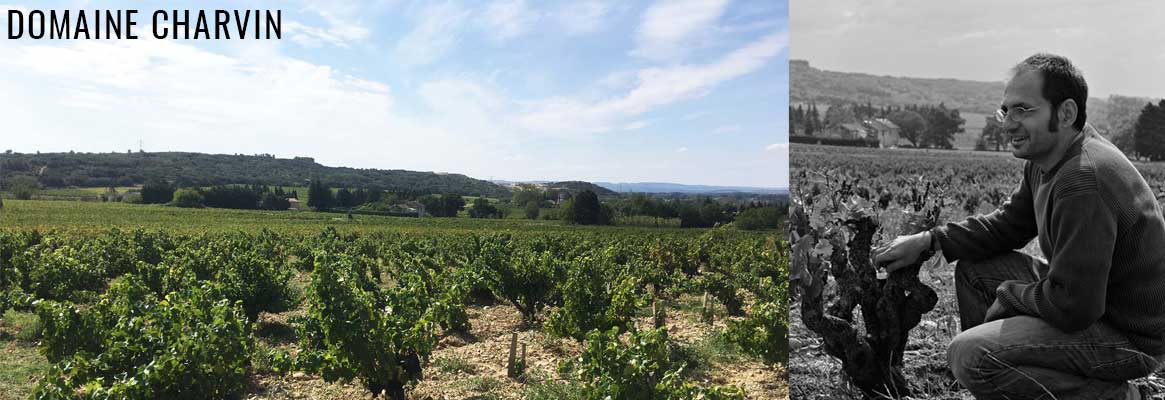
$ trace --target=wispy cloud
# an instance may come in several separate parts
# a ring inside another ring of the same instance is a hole
[[[349,47],[350,43],[355,40],[359,40],[367,37],[367,30],[361,31],[361,28],[327,29],[309,26],[303,24],[295,21],[289,21],[285,26],[287,30],[288,38],[293,42],[308,47],[319,47],[326,44],[344,48]]]
[[[643,15],[637,30],[636,47],[630,52],[633,56],[656,61],[664,61],[680,58],[691,45],[693,40],[701,38],[701,34],[712,29],[725,10],[728,3],[727,0],[662,0],[651,6]]]
[[[524,0],[495,0],[487,6],[483,13],[481,20],[484,24],[485,33],[497,42],[505,41],[520,36],[529,32],[532,26],[539,18],[538,13],[528,7]]]
[[[579,35],[596,33],[607,26],[610,15],[614,10],[611,4],[605,1],[574,1],[565,3],[555,14],[556,20],[566,33],[573,35]]]
[[[75,41],[62,46],[18,44],[0,47],[0,76],[21,76],[22,79],[0,79],[0,93],[20,93],[17,97],[0,95],[0,109],[5,110],[5,125],[15,131],[40,133],[23,139],[5,139],[15,148],[67,151],[82,142],[81,135],[104,138],[104,144],[87,151],[105,151],[118,148],[115,139],[148,134],[147,143],[183,143],[180,148],[166,147],[149,149],[223,153],[268,153],[284,155],[313,155],[323,163],[342,161],[341,165],[424,170],[459,170],[467,173],[458,160],[482,159],[487,151],[464,145],[458,131],[397,112],[388,84],[349,76],[330,67],[279,55],[256,62],[218,54],[176,41],[145,39],[119,41]],[[415,149],[439,146],[449,157],[442,163]],[[314,140],[326,131],[329,141]],[[145,115],[165,116],[161,118],[141,118]],[[484,146],[502,150],[496,143]]]
[[[769,145],[765,147],[765,151],[772,152],[783,151],[788,152],[789,143],[775,143]]]
[[[640,1],[586,0],[547,3],[527,0],[466,1],[336,0],[291,0],[283,7],[285,41],[206,42],[142,40],[124,41],[0,41],[0,111],[6,130],[35,134],[1,136],[6,147],[18,151],[124,151],[143,139],[146,150],[313,156],[324,165],[459,172],[470,176],[518,179],[665,181],[763,186],[784,185],[784,173],[752,175],[751,171],[786,169],[785,153],[760,150],[778,139],[755,129],[779,119],[763,110],[784,111],[783,97],[735,89],[769,84],[770,68],[786,47],[782,15],[768,11],[744,17],[745,2]],[[665,10],[684,4],[702,5],[695,20],[682,16],[668,27]],[[699,146],[695,130],[730,132],[733,125],[747,128],[714,138],[720,147]],[[750,85],[728,85],[733,80],[747,81]]]
[[[532,109],[518,118],[519,123],[531,130],[540,132],[575,133],[598,133],[611,130],[622,119],[642,114],[654,109],[683,100],[704,96],[719,84],[757,70],[787,47],[788,33],[778,32],[764,37],[744,47],[730,53],[713,63],[701,65],[683,65],[666,68],[650,68],[638,71],[636,85],[627,93],[611,100],[589,103],[567,98],[551,98],[532,105]]]
[[[370,37],[370,30],[358,21],[360,9],[357,5],[345,2],[334,1],[326,2],[309,3],[303,10],[317,15],[326,23],[326,27],[320,27],[310,26],[298,21],[289,21],[286,25],[290,40],[298,44],[309,47],[319,47],[324,44],[345,48],[349,47],[352,43],[364,40]]]
[[[459,33],[471,14],[470,11],[450,2],[436,4],[430,4],[424,7],[417,19],[417,25],[400,39],[395,48],[396,61],[408,66],[424,66],[442,58],[456,46]]]

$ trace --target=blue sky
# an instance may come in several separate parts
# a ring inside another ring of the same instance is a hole
[[[139,9],[140,40],[0,40],[0,115],[7,129],[0,147],[17,151],[123,151],[137,148],[140,139],[146,150],[311,156],[325,165],[464,173],[475,178],[518,180],[659,181],[694,184],[787,187],[787,107],[788,9],[784,1],[673,0],[645,2],[601,1],[525,2],[521,1],[139,2],[0,2],[0,12],[9,9]],[[283,41],[181,41],[148,39],[149,14],[156,9],[282,9]]]

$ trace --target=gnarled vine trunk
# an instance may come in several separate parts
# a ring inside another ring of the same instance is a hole
[[[860,215],[845,222],[852,235],[848,243],[842,243],[841,235],[834,235],[820,240],[829,240],[832,247],[828,271],[824,266],[824,261],[817,257],[807,257],[807,268],[811,276],[803,285],[801,304],[802,319],[806,326],[823,338],[826,352],[842,361],[844,371],[867,398],[900,398],[910,395],[911,390],[902,372],[904,351],[909,331],[921,321],[922,315],[934,308],[937,302],[937,294],[917,278],[922,263],[934,256],[932,251],[925,251],[916,263],[888,274],[887,279],[877,279],[876,270],[871,261],[872,238],[878,226],[872,216]],[[823,295],[828,274],[833,274],[837,284],[836,301],[827,306]],[[854,319],[854,309],[860,305],[864,331],[860,331]]]

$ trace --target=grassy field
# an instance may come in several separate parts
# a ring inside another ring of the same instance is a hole
[[[514,219],[497,220],[458,218],[413,218],[367,215],[355,215],[350,219],[344,213],[322,213],[303,211],[269,211],[214,209],[192,209],[155,205],[144,205],[117,203],[98,203],[63,201],[36,201],[4,200],[4,208],[0,210],[0,228],[97,231],[113,228],[131,229],[135,228],[164,229],[182,232],[235,231],[251,232],[266,229],[281,232],[313,232],[332,225],[342,232],[361,231],[369,232],[382,231],[437,230],[468,231],[484,229],[493,230],[503,229],[540,231],[613,230],[624,229],[616,227],[590,227],[584,228],[567,226],[558,221]]]

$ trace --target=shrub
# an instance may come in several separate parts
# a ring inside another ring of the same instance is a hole
[[[85,254],[77,249],[66,245],[53,249],[45,245],[38,247],[39,251],[28,255],[34,255],[27,265],[27,278],[29,282],[28,289],[39,298],[57,300],[69,300],[80,301],[86,298],[91,298],[92,292],[98,290],[102,287],[107,276],[106,271],[99,265],[82,261]]]
[[[166,204],[172,201],[176,188],[170,183],[160,180],[152,180],[144,184],[141,191],[142,203],[149,204]]]
[[[177,207],[186,208],[200,208],[204,207],[204,199],[201,193],[193,189],[179,189],[174,193],[173,198],[170,204]]]
[[[498,208],[489,203],[489,201],[484,198],[479,197],[472,202],[473,207],[469,209],[469,216],[472,218],[502,218],[502,213]]]
[[[751,275],[759,278],[752,291],[756,299],[747,318],[737,321],[729,321],[727,330],[724,335],[727,340],[738,344],[748,353],[759,356],[768,364],[786,363],[788,356],[788,290],[789,250],[786,242],[782,241],[770,240],[763,250],[751,262],[754,267]]]
[[[779,210],[775,207],[751,208],[742,212],[736,217],[736,224],[739,229],[746,230],[758,230],[777,229],[779,224],[780,214]]]
[[[421,378],[421,359],[429,356],[436,342],[435,328],[423,303],[424,285],[416,275],[403,277],[397,288],[383,289],[377,286],[365,272],[353,267],[351,255],[333,254],[316,250],[314,254],[314,266],[308,294],[309,312],[302,337],[305,353],[299,354],[299,364],[306,370],[322,373],[324,380],[349,382],[358,376],[373,396],[384,394],[393,399],[405,400],[405,384]]]
[[[594,331],[588,334],[583,352],[576,360],[569,360],[560,365],[560,373],[571,376],[583,384],[583,398],[594,399],[608,398],[613,399],[744,399],[743,393],[739,388],[717,386],[702,388],[684,379],[684,366],[676,358],[669,342],[666,327],[639,332],[633,332],[629,335],[627,345],[620,342],[618,330]]]
[[[21,200],[30,200],[40,188],[40,185],[36,178],[25,175],[22,175],[10,178],[4,188],[16,199]]]
[[[489,271],[491,278],[490,286],[494,294],[510,302],[523,315],[523,323],[528,325],[533,324],[541,310],[549,303],[554,290],[558,274],[553,255],[548,252],[535,253],[523,251],[511,258],[507,257],[494,260],[482,259],[480,267]]]
[[[772,365],[787,363],[788,355],[788,320],[787,311],[781,310],[778,302],[757,302],[752,308],[750,316],[746,319],[728,322],[728,328],[724,333],[725,340],[740,345],[746,352],[759,356],[767,363]]]
[[[109,290],[94,307],[82,310],[71,304],[50,301],[40,302],[37,310],[44,323],[44,343],[42,348],[49,360],[56,363],[38,385],[32,397],[40,399],[106,398],[135,399],[173,398],[178,399],[209,398],[227,398],[238,394],[246,386],[246,372],[253,340],[241,308],[224,299],[213,285],[190,287],[159,299],[136,277],[129,275],[113,281]]]
[[[639,280],[628,274],[620,274],[607,262],[595,260],[588,256],[572,263],[566,279],[560,286],[562,306],[551,315],[547,323],[547,332],[558,336],[575,338],[581,342],[591,330],[626,329],[636,311],[645,304],[645,298],[638,294]]]

